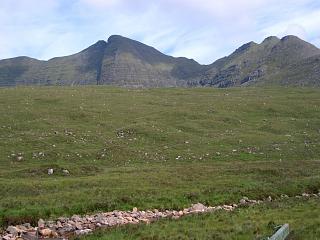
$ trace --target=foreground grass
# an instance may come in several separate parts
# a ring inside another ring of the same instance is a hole
[[[294,195],[304,191],[317,192],[320,187],[320,101],[318,89],[271,89],[257,88],[235,89],[169,89],[133,90],[104,87],[89,87],[67,88],[52,87],[48,88],[22,88],[0,89],[0,224],[5,225],[25,221],[34,222],[37,218],[116,209],[182,208],[198,201],[212,205],[237,201],[244,195],[255,199],[283,194]],[[47,176],[47,168],[54,168],[56,174]],[[61,169],[69,169],[70,175],[64,176]],[[23,159],[18,160],[14,154],[22,153]]]
[[[258,206],[238,209],[234,212],[230,213],[222,211],[210,214],[200,215],[195,215],[184,217],[178,220],[161,220],[150,225],[142,225],[127,226],[104,230],[81,239],[85,240],[106,239],[110,240],[115,239],[126,239],[130,240],[137,239],[151,240],[170,239],[214,239],[218,240],[229,239],[239,240],[258,239],[266,239],[274,233],[276,227],[285,223],[289,223],[291,230],[290,240],[301,240],[310,239],[315,240],[320,239],[320,217],[318,213],[320,206],[319,200],[310,200],[308,201],[294,200],[280,202],[268,203]]]

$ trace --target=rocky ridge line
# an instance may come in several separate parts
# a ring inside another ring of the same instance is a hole
[[[116,210],[112,212],[99,213],[92,215],[83,215],[85,216],[73,215],[71,218],[61,217],[54,221],[45,221],[41,219],[38,222],[38,226],[34,227],[27,223],[21,225],[11,226],[1,233],[0,230],[0,239],[5,240],[29,240],[54,238],[67,239],[71,237],[85,235],[93,232],[94,230],[103,228],[129,224],[136,224],[143,223],[148,224],[162,218],[167,218],[178,219],[183,216],[193,214],[214,212],[220,210],[231,212],[240,207],[246,206],[250,206],[273,201],[270,195],[267,199],[261,200],[251,200],[244,196],[237,204],[212,206],[206,206],[200,203],[194,204],[189,208],[186,208],[182,210],[170,210],[160,211],[156,209],[144,211],[138,211],[137,207],[130,211],[120,211]],[[305,193],[294,197],[299,199],[320,198],[320,190],[318,194],[311,194]],[[282,194],[281,199],[289,198],[289,196]]]

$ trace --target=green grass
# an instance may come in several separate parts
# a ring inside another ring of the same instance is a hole
[[[291,200],[287,201],[269,203],[258,206],[246,208],[242,208],[230,213],[221,211],[209,214],[187,216],[178,220],[161,220],[150,225],[145,224],[126,226],[100,231],[81,239],[85,240],[106,239],[111,240],[116,239],[131,240],[135,239],[152,240],[158,240],[165,239],[172,240],[209,239],[222,240],[226,239],[235,240],[243,240],[266,239],[272,235],[276,230],[278,226],[288,223],[291,230],[290,240],[316,240],[320,239],[320,217],[318,213],[320,206],[320,200],[314,200],[304,201],[298,200]]]
[[[237,201],[244,195],[254,199],[283,194],[294,195],[305,191],[317,192],[320,187],[320,89],[265,88],[213,89],[209,88],[187,89],[155,89],[133,90],[98,86],[93,87],[64,87],[0,88],[0,224],[5,225],[22,221],[34,221],[39,217],[45,218],[90,212],[119,209],[182,208],[196,202],[201,202],[212,205]],[[18,161],[12,154],[22,153],[24,160]],[[55,168],[54,176],[47,176],[47,168]],[[61,169],[69,169],[71,176],[64,176]],[[42,151],[44,156],[37,156]]]

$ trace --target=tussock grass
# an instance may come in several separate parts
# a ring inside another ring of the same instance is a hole
[[[294,195],[304,191],[315,192],[320,188],[320,89],[277,88],[193,89],[127,89],[90,86],[84,87],[52,87],[0,88],[0,224],[5,225],[21,221],[75,214],[137,207],[141,209],[154,208],[182,208],[196,202],[201,202],[212,205],[237,201],[244,195],[256,199],[283,194]],[[52,176],[47,175],[47,168],[53,168],[55,172]],[[67,177],[61,172],[67,168],[71,173]],[[19,152],[24,159],[18,160]]]

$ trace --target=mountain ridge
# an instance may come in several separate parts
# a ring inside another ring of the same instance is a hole
[[[320,49],[309,43],[293,35],[289,35],[280,39],[274,36],[267,37],[261,43],[249,42],[241,46],[228,56],[221,58],[209,65],[202,65],[192,59],[168,56],[151,46],[146,45],[138,41],[118,35],[111,35],[107,41],[100,40],[80,52],[67,56],[53,58],[46,61],[23,56],[0,60],[0,86],[36,85],[114,85],[128,87],[178,87],[200,86],[223,87],[277,84],[275,85],[302,86],[320,86],[319,72],[320,66],[319,60],[320,56]]]

